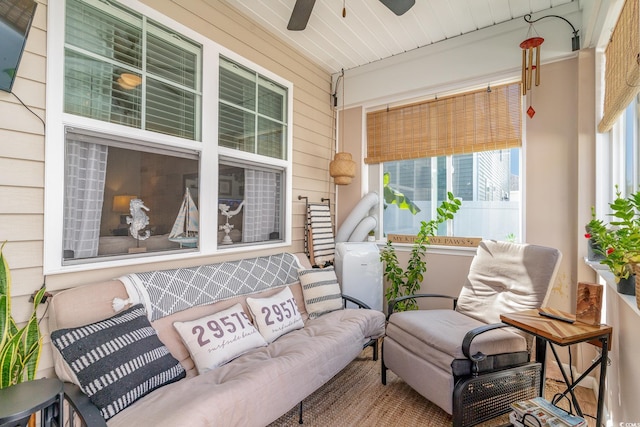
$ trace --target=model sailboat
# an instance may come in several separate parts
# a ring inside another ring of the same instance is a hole
[[[176,219],[169,235],[169,241],[179,242],[181,246],[192,247],[196,247],[198,239],[199,219],[198,209],[193,200],[188,187],[186,189],[183,200]]]

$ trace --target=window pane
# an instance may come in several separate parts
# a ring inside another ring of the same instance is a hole
[[[287,89],[282,86],[222,57],[220,61],[219,145],[244,151],[280,159],[286,159],[287,147]],[[258,98],[256,107],[256,93]]]
[[[414,215],[409,209],[400,209],[397,204],[392,204],[389,191],[385,191],[384,234],[417,234],[422,221],[428,221],[436,217],[436,209],[446,197],[447,191],[452,191],[454,195],[462,200],[462,207],[450,224],[441,226],[437,234],[504,240],[513,236],[517,239],[520,228],[519,181],[519,149],[488,151],[447,157],[427,158],[383,163],[384,173],[389,173],[389,189],[402,194],[420,210]]]
[[[624,128],[622,133],[624,140],[624,177],[625,181],[623,190],[624,194],[631,194],[635,192],[636,185],[634,179],[635,157],[635,143],[636,139],[635,135],[636,115],[636,106],[635,102],[631,102],[624,112],[620,119],[624,124]]]
[[[196,129],[196,95],[194,94],[151,78],[147,78],[146,129],[158,132],[177,136],[190,139],[195,139]]]
[[[278,241],[283,240],[283,188],[284,180],[282,171],[230,161],[222,161],[219,166],[219,209],[218,222],[219,226],[218,241],[221,248],[233,245]]]
[[[220,77],[219,87],[220,95],[220,99],[239,107],[255,112],[256,108],[256,104],[255,100],[256,94],[256,74],[236,64],[221,58]]]
[[[278,123],[262,118],[258,118],[258,154],[280,159],[286,158],[285,144],[286,138],[286,130],[284,126]]]
[[[65,112],[108,122],[136,127],[140,127],[140,114],[141,102],[140,87],[130,87],[117,82],[122,72],[119,68],[77,53],[67,51],[65,59],[65,91],[64,108]]]
[[[221,103],[219,113],[219,145],[225,147],[231,148],[251,153],[255,153],[255,115]]]
[[[198,160],[179,154],[171,155],[154,152],[153,148],[128,144],[128,148],[123,148],[123,144],[114,140],[114,145],[104,144],[108,137],[94,138],[95,143],[88,142],[93,138],[67,131],[65,162],[64,228],[63,258],[66,263],[111,256],[130,256],[191,248],[197,246],[197,230],[190,229],[190,236],[195,238],[188,241],[181,240],[189,223],[180,215],[187,187],[194,205],[191,216],[197,227],[198,181]],[[130,206],[131,199],[139,199],[144,206],[137,215],[131,215]],[[139,229],[131,229],[131,219],[147,217],[148,223]],[[180,232],[172,233],[175,223]]]
[[[258,111],[261,115],[265,115],[271,118],[282,122],[285,121],[286,113],[286,89],[268,80],[261,78],[258,93]]]
[[[201,63],[202,47],[123,7],[106,2],[93,5],[76,0],[70,0],[67,4],[67,22],[65,38],[65,112],[95,119],[195,140],[200,139],[201,83]],[[143,28],[148,31],[143,35]],[[143,104],[147,111],[142,111]]]
[[[66,14],[66,33],[65,42],[69,45],[91,52],[105,58],[112,59],[139,69],[141,68],[141,41],[142,35],[141,28],[142,22],[141,17],[133,12],[110,4],[110,10],[119,17],[108,14],[104,11],[82,2],[75,0],[68,0]]]
[[[162,38],[154,34],[148,34],[147,39],[147,72],[164,78],[183,86],[196,90],[198,89],[197,78],[197,73],[199,70],[198,57],[194,51],[189,51],[177,46]],[[166,34],[167,38],[172,35]],[[194,50],[197,49],[194,45]]]

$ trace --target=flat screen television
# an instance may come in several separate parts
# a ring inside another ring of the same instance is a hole
[[[10,92],[12,88],[23,52],[28,34],[30,29],[37,5],[36,1],[32,0],[0,0],[0,90]]]

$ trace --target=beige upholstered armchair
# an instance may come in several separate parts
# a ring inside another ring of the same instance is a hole
[[[532,337],[500,324],[499,314],[541,307],[546,302],[561,260],[561,253],[556,249],[534,245],[485,240],[481,242],[473,259],[467,279],[458,297],[428,294],[414,296],[448,298],[453,299],[453,309],[440,309],[393,312],[395,304],[408,296],[390,302],[386,332],[382,348],[382,383],[386,385],[386,370],[390,369],[419,393],[452,415],[454,427],[473,425],[509,411],[512,402],[537,396],[541,392],[540,365],[531,361]]]

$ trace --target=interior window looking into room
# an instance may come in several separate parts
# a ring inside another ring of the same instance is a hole
[[[218,240],[219,248],[231,247],[244,244],[252,244],[277,241],[281,241],[284,237],[283,222],[283,195],[284,175],[282,170],[238,162],[230,159],[221,161],[219,166],[218,217]]]
[[[186,250],[197,247],[198,239],[198,216],[199,160],[197,155],[191,152],[153,147],[122,138],[68,129],[66,133],[65,150],[65,178],[63,244],[63,262],[68,264],[118,256],[139,256],[146,253]]]
[[[415,209],[401,209],[395,204],[385,203],[383,221],[385,234],[401,234],[414,235],[418,232],[422,221],[428,221],[436,217],[436,209],[446,197],[447,191],[451,192],[463,202],[460,211],[455,215],[454,220],[441,225],[437,234],[464,237],[478,237],[500,240],[517,240],[520,228],[520,148],[500,150],[389,162],[383,163],[383,172],[386,176],[390,189],[402,193]]]
[[[193,140],[200,140],[201,80],[202,46],[115,2],[104,2],[97,0],[66,0],[64,107],[66,113]]]
[[[287,160],[287,89],[257,73],[228,59],[220,57],[219,104],[219,142],[220,146],[283,160]]]

